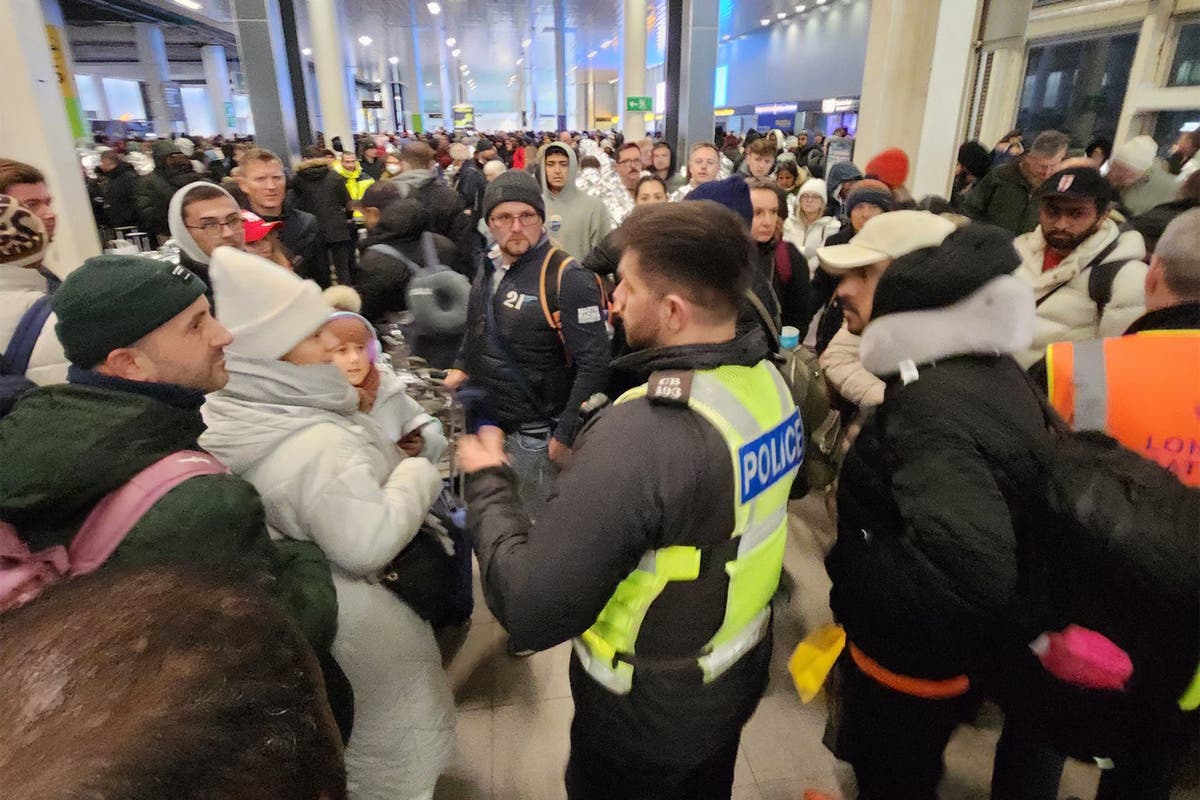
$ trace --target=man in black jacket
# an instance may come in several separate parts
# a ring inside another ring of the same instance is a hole
[[[483,209],[484,195],[488,183],[482,171],[482,165],[496,157],[495,145],[485,137],[480,139],[473,157],[463,163],[458,175],[458,184],[457,189],[464,202],[465,206],[478,216],[482,215]]]
[[[851,243],[818,249],[823,264],[844,270],[838,289],[849,331],[862,335],[860,354],[863,366],[887,382],[885,401],[867,421],[844,460],[838,492],[838,539],[825,564],[832,580],[831,608],[847,634],[848,648],[841,661],[840,713],[835,713],[835,755],[854,766],[861,799],[933,800],[943,770],[942,752],[955,726],[971,712],[974,691],[1025,646],[1005,649],[1006,616],[1018,593],[1020,525],[1013,515],[1024,499],[1041,496],[1042,462],[1051,444],[1040,403],[1011,354],[1032,341],[1035,312],[1031,289],[1010,274],[1020,261],[1005,230],[973,224],[956,231],[932,215],[922,226],[914,216],[910,230],[943,224],[941,246],[924,246],[893,259],[859,241],[893,214],[872,219]]]
[[[419,201],[428,211],[428,230],[451,240],[467,263],[473,264],[477,255],[482,249],[482,239],[476,230],[477,217],[472,208],[468,208],[457,192],[440,179],[436,171],[435,153],[430,146],[422,142],[410,142],[403,147],[400,154],[401,172],[389,181],[399,186],[400,197],[410,197]]]
[[[506,462],[500,435],[490,428],[460,443],[459,462],[468,474],[469,520],[488,602],[516,646],[543,649],[576,636],[570,673],[575,709],[566,784],[570,800],[633,798],[701,800],[730,797],[740,733],[764,692],[771,652],[770,601],[779,579],[785,535],[787,493],[800,462],[799,416],[782,379],[757,346],[736,334],[738,310],[751,277],[751,242],[735,214],[711,202],[638,207],[622,226],[624,246],[615,301],[635,352],[622,360],[648,380],[584,427],[571,463],[539,516],[531,523],[519,500],[519,478]]]
[[[485,217],[496,243],[493,254],[484,255],[472,288],[464,344],[445,384],[455,390],[468,381],[487,398],[478,411],[510,435],[509,452],[522,478],[524,495],[536,506],[541,504],[558,468],[566,463],[575,437],[580,407],[594,394],[604,391],[608,377],[610,343],[598,280],[560,249],[554,248],[544,230],[545,211],[540,188],[528,173],[507,172],[489,185],[484,205]],[[544,309],[558,313],[558,330],[549,323]]]
[[[290,198],[295,208],[313,215],[317,220],[339,283],[349,286],[353,269],[356,243],[353,238],[351,225],[352,207],[345,180],[330,169],[333,154],[317,146],[305,149],[304,160],[298,164],[290,189]]]
[[[253,149],[245,154],[239,163],[238,185],[246,198],[245,208],[255,213],[267,222],[282,221],[283,225],[279,230],[280,242],[299,260],[294,271],[303,278],[311,279],[324,288],[330,285],[332,277],[324,240],[318,221],[313,215],[294,206],[286,197],[286,181],[282,161],[272,152],[261,149]]]
[[[138,222],[135,199],[139,177],[134,167],[123,159],[116,151],[109,150],[101,153],[98,173],[109,224],[113,228],[136,226]]]

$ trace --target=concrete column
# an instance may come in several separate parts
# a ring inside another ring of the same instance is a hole
[[[228,118],[232,117],[232,93],[228,73],[225,49],[223,46],[208,45],[201,48],[201,53],[207,91],[216,128],[212,133],[228,136],[232,131],[234,126],[229,124]]]
[[[237,33],[240,65],[246,80],[257,141],[260,146],[274,152],[288,165],[301,155],[292,87],[284,48],[285,39],[278,0],[232,0],[231,10]]]
[[[416,5],[410,3],[411,33],[404,49],[405,69],[401,76],[405,89],[406,108],[409,117],[404,123],[404,128],[423,132],[426,128],[424,116],[425,110],[425,90],[423,74],[420,65],[418,29],[416,15]],[[419,125],[416,119],[420,119]]]
[[[714,133],[714,97],[718,42],[718,4],[701,0],[682,0],[679,4],[679,98],[677,110],[677,151],[684,159],[692,145],[702,141],[712,142]],[[671,104],[668,98],[666,114],[671,114]]]
[[[297,32],[298,28],[295,4],[298,0],[278,0],[281,22],[284,34],[284,46],[296,119],[297,134],[302,148],[314,142],[309,100],[308,75],[300,50]]]
[[[453,108],[457,94],[456,89],[460,76],[457,67],[452,70],[450,49],[445,42],[447,37],[444,21],[444,14],[434,15],[434,34],[439,63],[441,108],[442,116],[440,127],[449,132],[453,132]]]
[[[646,0],[624,0],[623,9],[622,67],[617,102],[617,112],[621,117],[621,127],[627,141],[635,141],[645,136],[644,112],[629,112],[625,110],[626,98],[633,96],[646,96],[647,18]]]
[[[41,170],[46,176],[58,217],[56,232],[46,264],[61,276],[65,276],[87,258],[101,253],[90,202],[75,153],[74,143],[45,29],[45,20],[38,0],[7,0],[0,3],[0,73],[5,76],[5,112],[0,115],[0,153],[11,154]]]
[[[565,52],[565,15],[564,0],[554,0],[554,26],[556,70],[557,103],[556,107],[557,127],[559,131],[567,129],[567,76]]]
[[[42,0],[41,5],[46,25],[45,34],[48,40],[67,114],[73,135],[76,139],[89,136],[90,128],[80,102],[74,79],[76,72],[67,35],[64,17],[58,0]]]
[[[312,43],[323,129],[327,145],[332,147],[333,136],[340,137],[343,147],[353,151],[354,145],[351,105],[352,96],[348,94],[346,65],[348,54],[343,45],[343,26],[340,0],[309,0],[310,29],[313,39]]]
[[[394,132],[397,127],[394,89],[396,68],[390,63],[387,56],[380,54],[379,59],[379,65],[381,92],[383,105],[380,132]]]
[[[873,0],[867,49],[872,55],[867,62],[863,80],[855,158],[861,168],[873,156],[887,147],[901,147],[911,159],[909,186],[916,198],[928,193],[948,195],[957,147],[965,130],[972,48],[979,22],[980,0]]]
[[[98,100],[99,107],[97,110],[98,118],[102,120],[109,120],[112,118],[107,96],[102,77],[98,75],[92,75],[91,79],[93,83],[93,90]]]
[[[136,47],[141,71],[150,105],[148,110],[156,133],[162,137],[169,136],[175,129],[166,95],[167,91],[177,90],[170,81],[169,67],[162,30],[158,25],[152,23],[134,22]]]

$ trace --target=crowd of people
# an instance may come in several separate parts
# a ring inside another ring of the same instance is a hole
[[[293,164],[251,142],[190,138],[96,143],[82,162],[108,252],[78,265],[54,262],[54,190],[36,166],[0,158],[0,606],[9,731],[0,747],[0,774],[10,797],[253,797],[430,799],[455,750],[455,710],[442,665],[450,652],[423,609],[395,586],[398,560],[424,536],[443,493],[448,433],[407,394],[379,339],[394,330],[464,406],[469,431],[453,447],[484,595],[517,657],[572,640],[573,719],[565,780],[569,798],[729,798],[741,731],[764,692],[773,646],[772,605],[783,570],[789,499],[823,493],[838,534],[826,560],[837,627],[804,640],[826,656],[814,679],[832,699],[826,745],[852,768],[861,800],[932,800],[950,733],[988,699],[1005,713],[992,779],[992,800],[1054,799],[1067,756],[1104,762],[1098,798],[1166,800],[1179,763],[1193,756],[1200,680],[1200,133],[1183,133],[1166,154],[1148,135],[1076,152],[1058,130],[960,146],[950,196],[912,197],[907,153],[894,147],[851,162],[822,133],[719,135],[678,154],[669,142],[593,132],[436,133],[316,140]],[[806,465],[827,458],[838,475],[818,482]],[[163,253],[137,252],[133,232],[145,233]]]

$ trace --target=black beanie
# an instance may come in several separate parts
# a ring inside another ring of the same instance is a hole
[[[1022,262],[1014,247],[1012,233],[995,226],[975,223],[952,232],[939,247],[922,249],[896,259],[884,272],[877,286],[873,302],[872,319],[899,312],[941,308],[951,305],[969,296],[996,277],[1011,274]]]
[[[983,178],[991,168],[992,160],[991,154],[983,145],[976,141],[969,141],[963,143],[958,150],[957,162],[972,175],[977,178]]]
[[[483,210],[483,218],[486,223],[495,207],[505,202],[521,202],[532,206],[542,219],[545,220],[545,206],[540,186],[533,176],[523,170],[509,170],[500,175],[488,185],[484,193]]]

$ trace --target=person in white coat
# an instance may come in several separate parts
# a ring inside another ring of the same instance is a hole
[[[827,202],[827,187],[824,180],[810,177],[800,188],[797,202],[793,211],[785,222],[783,234],[784,239],[792,243],[808,261],[810,281],[819,267],[819,260],[816,254],[817,249],[824,246],[828,238],[840,230],[842,224],[838,219],[824,214]]]
[[[41,220],[14,198],[0,193],[0,239],[4,244],[0,257],[0,354],[5,353],[26,315],[31,314],[27,326],[36,323],[34,305],[48,294],[48,280],[40,269],[50,239]],[[68,362],[55,332],[56,316],[50,311],[38,330],[23,376],[38,386],[66,382]],[[26,353],[12,353],[17,357],[24,357]]]
[[[1026,370],[1040,359],[1049,345],[1061,341],[1079,341],[1121,335],[1144,311],[1144,283],[1148,269],[1143,236],[1133,230],[1122,232],[1108,216],[1112,188],[1095,168],[1074,166],[1056,173],[1040,187],[1039,227],[1016,238],[1014,244],[1023,262],[1013,274],[1033,286],[1037,304],[1034,342],[1031,348],[1013,355]]]
[[[359,412],[359,395],[332,361],[333,337],[323,329],[332,311],[317,286],[255,255],[224,247],[214,250],[210,268],[220,320],[236,339],[227,350],[228,386],[208,398],[203,411],[208,428],[200,443],[261,493],[271,536],[317,542],[330,561],[338,603],[338,630],[331,650],[355,691],[355,724],[345,752],[350,798],[369,800],[430,798],[439,775],[451,760],[455,746],[453,702],[441,667],[440,655],[430,626],[376,578],[417,533],[443,483],[437,469],[425,458],[407,458],[370,417]]]

